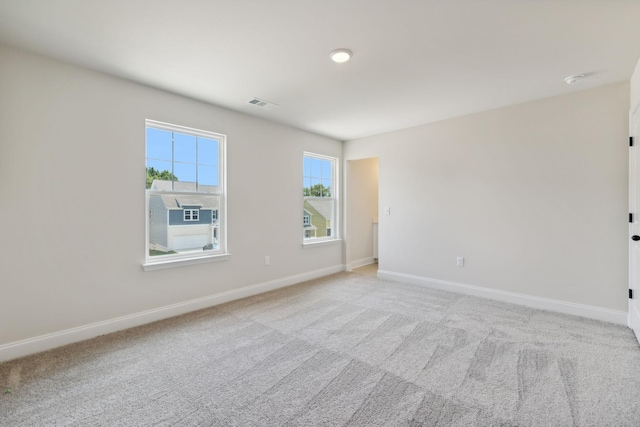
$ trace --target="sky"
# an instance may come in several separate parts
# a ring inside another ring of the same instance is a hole
[[[153,167],[159,171],[169,170],[182,182],[196,182],[200,185],[218,185],[219,140],[211,139],[147,127],[146,145],[147,154],[146,167]]]
[[[303,185],[305,189],[317,184],[323,184],[325,188],[331,187],[332,175],[332,168],[333,162],[330,160],[321,159],[305,155],[303,163]]]
[[[171,172],[182,182],[196,182],[200,185],[218,185],[219,140],[148,127],[147,127],[146,144],[146,167],[152,167],[161,172],[167,170]],[[317,158],[310,156],[304,156],[303,163],[303,184],[306,189],[317,184],[323,184],[326,189],[332,187],[333,164],[331,160]]]

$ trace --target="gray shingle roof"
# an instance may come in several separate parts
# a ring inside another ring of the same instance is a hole
[[[166,180],[161,180],[155,179],[152,184],[150,189],[157,191],[175,191],[196,192],[196,182],[176,181],[173,182],[173,190],[172,187],[172,181]],[[213,185],[198,185],[198,192],[209,193],[214,193],[218,191],[218,187]]]
[[[174,191],[183,191],[194,192],[193,194],[186,195],[180,194],[166,194],[159,195],[164,205],[168,209],[181,209],[185,206],[197,206],[203,209],[219,209],[219,197],[202,194],[203,190],[207,190],[211,191],[213,189],[217,190],[217,186],[200,186],[200,192],[196,193],[195,191],[196,185],[192,182],[186,182],[174,181]],[[154,180],[150,190],[161,191],[171,191],[171,181],[165,180]]]
[[[185,206],[196,206],[202,209],[219,209],[219,198],[217,197],[193,195],[160,195],[161,198],[164,204],[167,209],[181,209]]]
[[[332,199],[324,200],[316,198],[311,199],[305,199],[306,204],[307,203],[317,211],[321,215],[326,219],[333,219],[333,204],[336,202]]]

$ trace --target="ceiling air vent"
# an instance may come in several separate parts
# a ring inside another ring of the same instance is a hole
[[[271,110],[277,107],[277,105],[257,98],[252,98],[248,103],[266,110]]]

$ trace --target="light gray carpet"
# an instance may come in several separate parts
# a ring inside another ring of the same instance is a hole
[[[11,393],[0,395],[0,426],[84,425],[93,426],[209,425],[224,426],[434,426],[446,425],[625,426],[640,425],[640,351],[631,331],[625,327],[409,285],[380,280],[370,275],[344,273],[39,354],[0,365],[0,387],[11,387]]]

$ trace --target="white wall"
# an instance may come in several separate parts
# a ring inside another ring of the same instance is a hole
[[[472,286],[613,310],[620,314],[627,310],[628,109],[629,103],[629,84],[622,83],[467,116],[351,141],[345,143],[345,159],[380,156],[380,209],[391,207],[391,216],[380,215],[380,270],[415,279]],[[465,257],[466,266],[456,268],[456,255]]]
[[[343,143],[76,67],[0,46],[0,317],[0,351],[12,348],[11,357],[25,353],[10,343],[106,321],[214,295],[223,295],[227,299],[239,296],[229,292],[251,285],[266,284],[271,287],[343,269],[343,245],[339,244],[303,249],[301,235],[302,155],[304,150],[341,158]],[[144,248],[145,122],[147,118],[226,134],[228,138],[228,244],[231,260],[156,271],[143,272]],[[29,347],[33,350],[89,335],[87,331]],[[147,312],[146,320],[198,307],[174,307],[173,312]],[[133,324],[134,318],[101,328],[102,332]],[[264,255],[270,255],[271,266],[264,266]],[[211,304],[213,300],[199,301],[199,306]]]
[[[372,227],[373,219],[378,216],[378,158],[369,158],[371,159],[352,160],[347,163],[346,204],[347,225],[346,232],[347,267],[353,268],[374,262],[373,257],[373,231]]]

